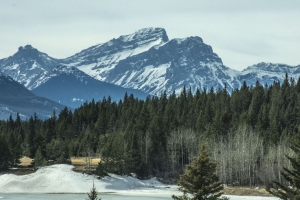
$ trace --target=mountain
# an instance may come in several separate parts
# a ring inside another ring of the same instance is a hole
[[[102,44],[95,46],[89,48],[62,61],[69,66],[74,66],[95,78],[101,80],[128,88],[138,89],[153,95],[162,93],[164,91],[170,94],[174,91],[178,92],[182,90],[183,86],[191,86],[194,92],[196,88],[211,87],[222,88],[225,82],[230,87],[239,87],[239,83],[234,82],[234,77],[237,72],[223,65],[222,60],[215,54],[210,46],[205,44],[200,37],[190,37],[182,39],[175,39],[169,40],[165,30],[161,28],[146,28],[129,35],[125,35]]]
[[[65,106],[48,99],[42,97],[38,97],[22,85],[14,80],[10,77],[0,72],[0,119],[7,119],[11,115],[15,117],[18,112],[23,119],[28,118],[36,113],[38,117],[42,119],[47,118],[52,115],[54,110],[58,111],[62,110]]]
[[[5,59],[0,60],[0,71],[12,77],[16,81],[22,84],[38,96],[45,97],[70,107],[76,108],[86,101],[90,101],[94,98],[96,100],[102,100],[104,96],[106,97],[110,96],[113,101],[118,101],[124,97],[125,93],[132,94],[136,97],[143,99],[145,99],[148,94],[138,90],[127,88],[125,88],[101,81],[95,79],[74,67],[65,66],[61,64],[64,60],[59,60],[51,57],[44,53],[37,50],[30,45],[27,45],[23,47],[19,47],[18,52],[12,56]]]
[[[272,63],[266,63],[262,62],[248,67],[241,72],[239,73],[238,78],[241,82],[246,81],[248,85],[255,85],[256,81],[258,81],[263,85],[270,85],[275,81],[283,82],[286,72],[290,78],[294,78],[296,81],[300,76],[300,65],[296,66],[292,66],[284,64]]]
[[[44,53],[40,52],[34,48],[30,45],[23,46],[19,47],[18,52],[11,56],[7,58],[0,60],[0,71],[10,76],[16,81],[20,83],[30,90],[31,90],[40,85],[46,82],[51,77],[49,72],[55,68],[59,64],[58,60],[51,57]]]
[[[91,77],[74,67],[58,66],[51,71],[51,77],[48,81],[32,90],[33,93],[39,96],[42,96],[70,107],[77,108],[82,104],[87,101],[92,101],[92,99],[101,100],[106,97],[110,96],[112,101],[118,101],[124,98],[125,93],[132,94],[137,97],[144,100],[148,95],[138,90],[130,89],[123,88],[119,86],[97,80]]]
[[[274,81],[278,81],[282,82],[287,72],[290,77],[298,79],[300,75],[300,71],[299,66],[291,66],[283,64],[267,63],[259,63],[246,68],[242,72],[231,69],[223,64],[222,59],[213,51],[212,47],[204,43],[200,37],[190,37],[179,39],[173,39],[169,40],[165,30],[161,28],[146,28],[129,35],[125,35],[102,44],[95,46],[89,48],[64,60],[69,66],[74,66],[95,78],[127,88],[132,88],[140,90],[153,95],[158,95],[165,91],[170,95],[174,91],[178,94],[184,86],[190,87],[194,93],[197,88],[201,90],[204,88],[209,89],[212,87],[216,89],[223,89],[225,86],[229,92],[236,88],[240,88],[244,81],[249,85],[255,85],[257,80],[263,85],[271,85]]]
[[[199,37],[190,37],[188,38],[171,40],[160,46],[153,47],[147,51],[138,55],[129,57],[119,62],[111,72],[110,72],[105,81],[113,83],[124,87],[140,89],[141,90],[151,94],[160,94],[165,91],[169,94],[173,92],[179,93],[185,85],[192,88],[192,91],[206,87],[222,88],[226,82],[231,87],[236,72],[223,65],[222,60],[215,54],[210,46],[203,43],[202,39]]]
[[[90,47],[74,55],[64,59],[55,59],[29,45],[20,48],[13,56],[0,60],[0,70],[28,88],[37,94],[65,104],[74,107],[87,100],[99,100],[108,95],[117,100],[123,97],[126,91],[140,98],[147,94],[158,95],[165,91],[169,94],[174,92],[179,93],[184,86],[190,87],[194,93],[197,87],[200,91],[204,88],[208,89],[212,87],[216,89],[226,87],[229,92],[241,86],[244,80],[249,85],[255,85],[257,80],[263,85],[269,85],[276,81],[283,81],[286,72],[291,77],[298,79],[300,75],[299,66],[290,66],[282,64],[262,63],[251,66],[240,72],[232,69],[224,65],[221,58],[213,51],[212,47],[207,44],[198,36],[178,39],[169,39],[166,32],[163,28],[145,28],[130,34],[111,39],[107,42]]]

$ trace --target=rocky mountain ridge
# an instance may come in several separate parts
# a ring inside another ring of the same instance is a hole
[[[43,85],[51,79],[58,76],[59,72],[63,71],[67,73],[78,69],[97,80],[127,88],[139,90],[152,95],[159,95],[165,91],[169,94],[173,93],[174,91],[178,94],[184,86],[191,87],[193,92],[197,89],[209,88],[223,89],[225,85],[229,92],[236,88],[240,87],[245,80],[248,85],[255,85],[257,80],[263,85],[267,84],[269,85],[276,81],[283,81],[286,72],[291,77],[297,79],[300,75],[300,66],[292,66],[281,64],[265,63],[261,63],[251,66],[240,72],[232,69],[224,65],[221,58],[213,51],[212,47],[204,43],[202,39],[198,36],[179,39],[169,39],[166,32],[163,28],[145,28],[128,35],[124,35],[104,43],[93,46],[65,59],[56,59],[51,57],[44,53],[40,52],[29,45],[24,47],[20,47],[18,52],[10,57],[0,60],[0,70],[8,75],[31,90],[33,90]]]

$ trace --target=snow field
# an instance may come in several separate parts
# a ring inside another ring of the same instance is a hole
[[[127,196],[134,196],[138,199],[143,196],[155,197],[159,197],[163,199],[171,199],[171,194],[180,195],[178,187],[173,185],[167,185],[163,184],[154,178],[146,180],[140,180],[136,178],[128,176],[122,176],[111,174],[101,179],[98,179],[94,176],[72,171],[73,167],[72,165],[59,164],[57,165],[47,166],[39,169],[34,173],[20,176],[9,174],[0,175],[0,199],[4,197],[5,199],[5,194],[12,193],[12,195],[31,193],[38,193],[47,195],[47,193],[59,193],[84,194],[89,192],[94,182],[96,188],[98,193],[107,195],[110,193],[118,194],[121,198]],[[236,196],[228,195],[231,200],[277,200],[277,198],[271,197]]]
[[[19,176],[11,174],[5,174],[0,176],[0,193],[85,193],[89,192],[93,184],[93,181],[98,192],[108,192],[130,194],[135,194],[138,190],[142,193],[149,192],[159,194],[166,193],[166,190],[177,192],[176,186],[168,186],[161,183],[154,178],[147,180],[141,180],[127,176],[122,176],[111,174],[99,180],[94,176],[72,171],[73,165],[57,164],[59,165],[54,165],[40,168],[35,173]]]

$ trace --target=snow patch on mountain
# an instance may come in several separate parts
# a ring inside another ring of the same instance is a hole
[[[122,85],[124,87],[128,88],[132,88],[146,91],[149,87],[157,88],[157,90],[150,91],[152,92],[150,93],[155,94],[163,89],[165,89],[164,87],[167,81],[165,76],[168,68],[170,67],[171,63],[165,63],[167,64],[158,65],[160,66],[156,67],[152,65],[147,66],[141,70],[139,71],[132,71],[125,74],[122,77],[115,79],[114,83],[118,85]]]

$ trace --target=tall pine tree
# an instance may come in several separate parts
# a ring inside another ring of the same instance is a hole
[[[192,164],[186,166],[186,172],[182,175],[180,177],[178,184],[180,186],[180,190],[184,193],[182,196],[177,196],[173,195],[172,198],[176,200],[210,200],[227,199],[225,198],[219,198],[222,194],[221,189],[222,191],[223,187],[219,180],[218,176],[215,174],[216,170],[216,163],[212,162],[209,158],[209,154],[206,143],[202,143],[200,146],[200,155],[193,160]]]

